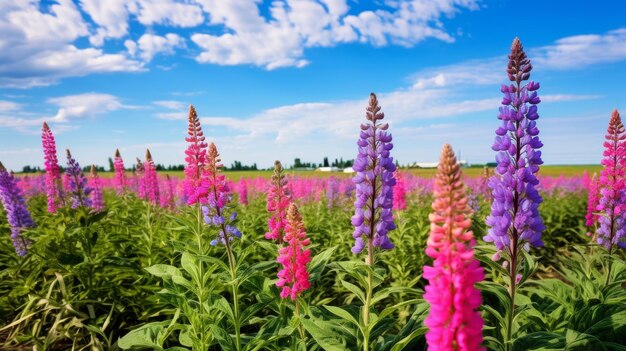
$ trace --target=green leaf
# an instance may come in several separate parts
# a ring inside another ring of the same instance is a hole
[[[169,265],[161,264],[157,264],[152,266],[145,268],[149,273],[158,277],[165,278],[170,278],[174,276],[178,276],[182,277],[182,272],[176,267]]]
[[[329,322],[325,322],[320,320],[308,319],[303,318],[301,321],[305,328],[314,339],[320,347],[327,351],[343,351],[347,350],[346,346],[341,334],[337,333],[331,326]],[[324,327],[320,327],[320,325],[324,325]]]
[[[335,315],[353,324],[361,330],[361,326],[357,319],[351,314],[347,311],[339,307],[333,306],[324,306],[326,309]]]
[[[347,289],[351,292],[360,300],[362,304],[365,304],[365,294],[360,288],[353,284],[347,281],[343,280],[341,280],[341,284]]]
[[[163,350],[162,345],[158,345],[155,341],[158,337],[166,328],[169,324],[169,321],[165,321],[161,322],[155,322],[147,324],[130,332],[118,340],[118,346],[123,349],[129,349],[133,347],[142,347],[151,348],[155,350]]]

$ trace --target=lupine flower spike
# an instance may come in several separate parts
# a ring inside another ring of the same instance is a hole
[[[117,148],[115,152],[114,165],[114,183],[118,194],[122,194],[127,186],[127,179],[126,179],[124,163],[120,153]]]
[[[267,210],[272,213],[272,214],[268,221],[269,232],[265,233],[265,238],[269,240],[275,240],[278,244],[282,244],[286,226],[286,220],[287,210],[291,201],[290,197],[287,192],[287,182],[283,173],[283,168],[281,162],[276,159],[274,166],[274,172],[271,178],[271,185],[267,197]]]
[[[406,182],[404,176],[399,172],[395,172],[396,181],[396,185],[393,191],[393,209],[402,211],[407,209],[406,200],[406,195],[407,191],[406,186]]]
[[[91,207],[91,203],[90,194],[92,190],[88,185],[88,181],[83,173],[79,164],[72,156],[69,149],[66,150],[67,158],[67,165],[66,174],[69,180],[69,188],[71,193],[72,203],[71,207],[75,209],[79,207]]]
[[[0,162],[0,200],[5,210],[8,223],[11,229],[11,237],[16,253],[20,256],[26,255],[28,246],[30,242],[22,236],[22,231],[26,228],[36,226],[28,210],[20,189],[14,176],[8,172],[4,166]]]
[[[48,205],[47,209],[49,213],[54,213],[59,206],[63,203],[63,195],[60,169],[57,156],[55,139],[47,123],[44,121],[42,132],[42,143],[44,154],[46,176],[45,177],[46,192]]]
[[[190,144],[185,152],[186,156],[185,160],[187,164],[185,168],[185,179],[183,184],[184,194],[188,200],[188,204],[195,204],[198,200],[198,196],[193,196],[201,184],[203,171],[206,166],[206,162],[207,144],[201,128],[200,121],[194,108],[191,104],[189,107],[188,128],[188,135],[184,140]]]
[[[475,242],[471,229],[471,212],[466,195],[467,190],[461,179],[461,170],[450,145],[446,144],[443,148],[434,187],[434,201],[432,205],[433,211],[429,216],[431,228],[426,251],[427,255],[434,259],[433,267],[424,266],[424,277],[430,281],[425,290],[424,298],[430,303],[430,312],[424,323],[429,328],[426,337],[429,351],[486,350],[481,346],[483,321],[480,314],[477,310],[481,303],[481,293],[474,285],[484,279],[484,272],[473,252]]]
[[[512,45],[507,71],[511,85],[502,85],[501,91],[504,95],[498,118],[503,122],[496,132],[496,137],[492,149],[497,152],[496,157],[497,166],[494,175],[489,182],[493,197],[491,213],[485,221],[489,228],[484,240],[495,244],[498,251],[492,259],[498,260],[504,255],[509,275],[509,295],[511,302],[508,318],[506,342],[511,341],[514,316],[516,287],[523,276],[518,275],[522,249],[528,250],[532,246],[543,246],[541,235],[545,228],[538,210],[542,198],[535,187],[540,183],[536,176],[542,162],[540,149],[543,145],[538,137],[539,131],[536,124],[538,118],[537,105],[540,101],[537,95],[539,84],[531,81],[524,85],[521,83],[529,79],[532,66],[524,51],[520,40],[516,37]]]
[[[225,212],[226,206],[231,200],[230,188],[224,174],[221,174],[220,170],[223,166],[217,149],[214,143],[210,143],[207,154],[207,164],[200,187],[192,196],[199,196],[198,200],[203,204],[202,209],[205,223],[219,229],[219,237],[211,241],[211,245],[224,244],[233,240],[234,237],[241,237],[241,232],[235,227],[234,222],[238,214],[234,211],[227,221]]]
[[[136,158],[136,163],[137,161],[135,175],[136,189],[138,197],[142,199],[146,199],[147,195],[145,183],[145,170],[143,162],[138,158]]]
[[[310,244],[310,240],[306,236],[306,230],[301,216],[296,205],[291,203],[287,211],[287,224],[284,239],[286,246],[280,248],[277,262],[281,264],[283,268],[278,273],[278,279],[276,286],[282,288],[280,295],[283,298],[291,298],[294,302],[299,295],[310,287],[309,276],[307,269],[307,265],[311,261],[310,250],[304,248]]]
[[[102,190],[102,181],[98,175],[96,169],[94,165],[92,165],[90,170],[90,174],[89,185],[92,189],[91,196],[91,206],[96,212],[101,211],[104,207],[103,195]]]
[[[156,168],[149,150],[146,150],[146,160],[144,163],[144,183],[146,197],[151,203],[159,205],[159,199],[160,195],[159,190],[159,185]]]
[[[604,158],[601,163],[605,167],[601,172],[599,183],[600,189],[600,199],[597,208],[602,214],[599,219],[600,226],[598,230],[597,242],[608,250],[610,255],[616,246],[620,248],[626,248],[626,182],[624,178],[626,165],[626,132],[618,111],[614,110],[611,117],[605,138],[604,145],[605,149],[603,153]]]
[[[385,123],[379,123],[384,117],[375,94],[371,93],[369,101],[369,105],[366,109],[366,118],[369,122],[361,125],[360,137],[357,143],[359,152],[353,166],[356,174],[353,180],[356,186],[355,214],[352,218],[352,223],[355,228],[353,235],[356,241],[352,249],[352,253],[359,254],[368,242],[368,260],[371,261],[373,248],[390,249],[394,247],[387,235],[389,231],[396,228],[393,218],[392,210],[393,204],[393,187],[396,182],[394,176],[396,168],[390,155],[390,151],[393,147],[391,134],[387,132],[389,125]]]
[[[597,223],[600,216],[598,215],[597,210],[599,203],[599,180],[596,173],[594,173],[588,185],[588,203],[587,212],[585,217],[586,221],[586,226],[592,227]]]

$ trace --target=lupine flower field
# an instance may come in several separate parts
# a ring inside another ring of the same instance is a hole
[[[564,177],[542,174],[540,83],[532,80],[532,65],[517,37],[511,47],[508,64],[503,62],[500,110],[493,112],[493,157],[498,165],[472,177],[465,175],[452,144],[441,145],[438,170],[429,178],[397,167],[394,161],[393,129],[384,113],[385,102],[371,94],[360,126],[354,130],[354,173],[321,177],[288,172],[277,159],[272,176],[232,177],[222,170],[220,146],[208,141],[194,106],[189,106],[188,125],[180,124],[181,134],[187,128],[184,174],[159,173],[154,165],[159,156],[147,150],[144,159],[133,160],[111,146],[115,174],[82,171],[91,161],[75,158],[70,150],[57,150],[54,131],[44,122],[41,131],[42,162],[46,171],[38,175],[16,175],[0,165],[0,350],[225,350],[232,351],[279,350],[445,351],[626,350],[626,132],[619,111],[607,107],[605,140],[595,140],[604,146],[600,173]],[[135,172],[124,170],[135,164]]]

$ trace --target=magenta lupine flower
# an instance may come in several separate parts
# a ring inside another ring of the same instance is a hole
[[[618,111],[614,109],[607,131],[604,144],[605,149],[603,153],[604,158],[601,163],[604,167],[600,175],[599,183],[600,189],[600,200],[597,208],[602,214],[599,219],[600,227],[597,232],[597,242],[608,250],[610,255],[615,246],[626,249],[626,183],[624,179],[626,164],[626,133]]]
[[[249,202],[248,195],[248,183],[246,179],[242,178],[238,182],[237,186],[239,201],[242,205],[247,206]]]
[[[79,164],[72,156],[69,149],[66,150],[67,158],[67,164],[66,173],[69,183],[69,190],[72,200],[71,208],[75,209],[79,207],[92,207],[90,196],[92,189],[88,185],[88,181],[83,172]]]
[[[509,86],[503,85],[501,90],[504,96],[498,117],[503,123],[496,131],[497,136],[491,149],[497,152],[496,158],[497,164],[496,173],[490,180],[489,185],[492,190],[493,200],[491,212],[485,223],[490,227],[484,241],[493,242],[498,250],[506,250],[509,257],[516,260],[520,246],[527,249],[531,246],[542,246],[541,233],[545,228],[538,209],[542,199],[536,188],[539,183],[536,175],[542,162],[540,149],[543,145],[538,137],[539,131],[535,122],[539,117],[536,106],[540,101],[536,91],[540,83],[530,82],[522,86],[522,82],[529,79],[532,67],[517,37],[512,46],[507,70],[509,78],[514,84]]]
[[[46,178],[45,178],[48,212],[52,213],[56,212],[57,208],[63,203],[63,195],[60,169],[57,158],[55,138],[46,122],[44,122],[42,132],[42,143],[44,154]]]
[[[310,250],[304,248],[310,244],[310,240],[306,236],[306,230],[301,216],[295,204],[291,203],[287,211],[287,224],[284,239],[286,246],[280,248],[277,262],[281,264],[283,268],[278,273],[278,280],[275,285],[278,287],[283,287],[280,294],[281,298],[290,298],[295,301],[302,292],[310,288],[309,275],[307,268],[308,263],[311,261]]]
[[[118,194],[122,194],[128,185],[127,186],[127,181],[125,171],[124,163],[120,153],[117,148],[115,152],[114,165],[114,183]]]
[[[234,211],[227,221],[225,213],[226,206],[231,200],[230,188],[224,174],[223,175],[220,171],[223,166],[217,148],[213,142],[208,147],[206,168],[202,176],[202,181],[199,187],[192,197],[196,197],[191,203],[199,202],[203,204],[202,209],[205,223],[219,229],[218,238],[211,241],[210,245],[225,244],[233,240],[234,237],[241,237],[241,232],[235,227],[234,222],[238,215]]]
[[[171,209],[175,209],[174,190],[174,185],[172,180],[170,176],[166,175],[165,179],[163,179],[160,189],[161,189],[160,196],[160,205],[162,208]]]
[[[20,256],[26,255],[28,246],[31,244],[26,238],[22,237],[22,231],[26,228],[36,226],[28,210],[20,189],[14,176],[8,172],[4,166],[0,162],[0,200],[5,210],[8,223],[11,229],[11,237],[16,253]]]
[[[474,285],[484,279],[484,272],[473,252],[475,241],[470,227],[471,223],[470,215],[472,211],[468,205],[465,186],[462,181],[460,166],[450,145],[446,144],[443,148],[434,187],[434,200],[432,207],[434,212],[429,215],[431,229],[426,251],[427,255],[434,259],[433,267],[424,266],[424,278],[430,280],[425,289],[424,299],[430,303],[430,312],[424,323],[430,330],[425,334],[429,351],[486,350],[481,346],[483,321],[477,309],[481,306],[481,293]]]
[[[600,216],[597,213],[597,208],[599,204],[599,180],[595,172],[588,184],[588,202],[586,218],[586,226],[593,227],[597,223]]]
[[[94,165],[92,165],[90,171],[90,177],[88,182],[89,186],[92,190],[91,195],[90,193],[91,199],[91,206],[94,210],[94,211],[98,212],[104,209],[103,191],[102,180],[98,175],[96,169]]]
[[[407,205],[406,204],[406,183],[404,177],[400,172],[396,172],[395,175],[396,181],[396,185],[393,191],[393,210],[406,210]]]
[[[207,160],[206,161],[207,144],[195,109],[191,104],[189,107],[189,115],[188,136],[184,140],[190,144],[185,152],[186,156],[185,160],[187,164],[185,168],[185,179],[183,184],[185,197],[188,199],[188,204],[193,204],[198,201],[198,197],[193,195],[197,190],[201,184],[203,172],[206,166]]]
[[[136,166],[135,177],[136,189],[138,197],[142,199],[147,199],[147,194],[145,182],[145,170],[144,163],[138,158],[136,158],[137,163]]]
[[[356,186],[355,214],[352,218],[352,223],[355,228],[353,235],[356,241],[351,251],[356,254],[360,253],[368,242],[368,257],[370,257],[374,246],[383,249],[392,249],[394,246],[388,238],[388,232],[396,228],[393,218],[392,210],[393,204],[393,187],[396,182],[394,176],[396,168],[390,155],[390,151],[393,147],[391,134],[387,133],[388,123],[376,123],[384,118],[384,117],[375,94],[371,93],[369,101],[369,105],[366,109],[366,117],[369,123],[361,124],[360,138],[357,143],[359,152],[353,166],[356,175],[353,180]]]
[[[271,178],[271,185],[270,185],[267,197],[267,210],[273,214],[271,216],[268,221],[269,232],[265,233],[265,238],[269,240],[275,240],[278,244],[282,244],[287,221],[286,216],[291,199],[287,191],[287,182],[283,173],[283,168],[281,162],[276,159],[274,166],[274,172]]]
[[[149,150],[146,150],[146,160],[144,163],[144,179],[143,184],[145,188],[145,195],[147,200],[154,204],[159,204],[159,199],[160,195],[158,178],[156,168]]]

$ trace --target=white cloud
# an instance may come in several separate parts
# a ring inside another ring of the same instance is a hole
[[[153,104],[157,106],[164,107],[168,109],[179,110],[186,110],[187,106],[189,105],[185,103],[180,101],[170,100],[161,100],[159,101],[154,101]]]
[[[10,101],[2,100],[0,100],[0,113],[4,112],[8,112],[12,111],[19,110],[21,106],[21,104]]]
[[[166,54],[170,55],[174,53],[176,48],[184,47],[184,39],[180,36],[173,33],[169,33],[164,36],[161,36],[147,33],[141,36],[136,43],[131,40],[126,40],[124,43],[130,55],[134,56],[138,55],[143,60],[147,62],[151,61],[154,56],[158,54]]]

